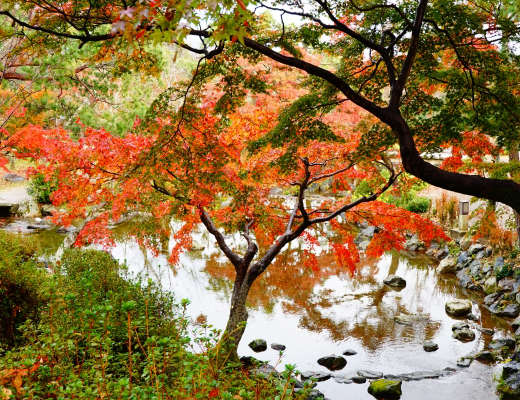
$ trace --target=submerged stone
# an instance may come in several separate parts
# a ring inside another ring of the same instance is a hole
[[[361,370],[357,371],[357,374],[364,377],[368,379],[378,379],[383,377],[383,373],[382,372],[367,370]]]
[[[402,324],[407,325],[411,325],[425,323],[429,321],[429,315],[425,314],[412,314],[408,315],[406,314],[403,314],[399,315],[394,318],[396,322]]]
[[[272,343],[271,346],[271,348],[275,350],[282,351],[286,349],[286,346],[282,344],[276,343]]]
[[[327,380],[331,378],[332,374],[327,372],[319,371],[306,371],[300,373],[301,379],[305,381],[305,380],[314,379],[318,381],[319,382]]]

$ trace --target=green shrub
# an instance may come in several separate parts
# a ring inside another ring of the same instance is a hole
[[[430,199],[423,197],[416,197],[406,204],[404,208],[411,212],[418,213],[424,213],[428,211],[430,206]]]
[[[514,271],[511,265],[505,264],[500,268],[499,268],[495,271],[495,275],[497,280],[498,281],[503,278],[512,276],[514,272]]]
[[[46,180],[45,176],[41,173],[37,173],[31,180],[29,184],[28,193],[35,198],[38,203],[45,204],[51,204],[51,195],[57,188],[57,184],[55,179]]]
[[[42,308],[46,302],[45,285],[47,279],[47,272],[37,267],[35,258],[38,248],[35,240],[31,237],[18,235],[0,230],[0,346],[11,347],[21,343],[21,336],[18,332],[19,326],[28,319],[38,321]]]
[[[0,370],[11,369],[22,371],[31,368],[32,372],[23,376],[23,398],[45,398],[90,400],[99,399],[130,399],[153,400],[164,399],[211,398],[231,400],[237,396],[246,399],[260,398],[264,400],[302,400],[307,398],[310,387],[293,395],[295,367],[288,366],[281,379],[250,377],[243,372],[239,364],[228,363],[219,350],[219,332],[206,327],[197,332],[188,332],[189,325],[185,312],[188,301],[184,300],[177,306],[172,294],[164,291],[151,280],[143,281],[140,277],[129,278],[125,268],[120,266],[106,253],[89,250],[73,250],[66,253],[49,286],[50,299],[39,324],[28,320],[22,328],[29,343],[6,353],[0,360]],[[16,388],[14,381],[5,386],[14,393]]]

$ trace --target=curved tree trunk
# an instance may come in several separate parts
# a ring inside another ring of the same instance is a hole
[[[518,211],[517,212],[518,209],[513,208],[513,210],[515,218],[515,222],[517,237],[517,244],[520,248],[520,215]],[[520,161],[520,157],[517,144],[514,144],[512,149],[509,150],[509,161]]]

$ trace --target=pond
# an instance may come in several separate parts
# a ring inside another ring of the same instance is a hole
[[[495,329],[494,338],[509,335],[510,329],[507,322],[491,315],[479,304],[480,296],[459,288],[455,279],[437,275],[434,268],[435,262],[427,257],[411,254],[388,253],[379,260],[363,259],[353,274],[338,267],[326,243],[315,249],[321,267],[316,271],[302,267],[301,256],[306,244],[292,242],[253,286],[249,298],[249,321],[237,353],[267,361],[282,371],[284,364],[296,364],[300,371],[328,371],[316,363],[319,358],[332,354],[340,355],[349,348],[358,353],[347,357],[348,365],[333,375],[354,375],[360,370],[371,370],[391,374],[438,370],[450,367],[458,369],[452,375],[434,379],[404,382],[402,400],[422,399],[495,400],[493,376],[496,367],[474,361],[469,368],[457,368],[456,361],[470,352],[483,349],[493,338],[477,331],[476,326]],[[233,270],[208,233],[202,231],[194,234],[194,249],[181,256],[180,265],[173,269],[167,265],[167,253],[156,257],[133,241],[121,239],[111,251],[115,258],[127,264],[131,272],[147,274],[178,297],[191,300],[187,310],[195,325],[206,323],[220,329],[225,327],[232,287]],[[452,338],[452,325],[459,320],[445,313],[445,302],[454,298],[470,298],[473,302],[473,313],[481,317],[478,322],[468,321],[476,334],[476,340],[464,343]],[[331,400],[356,399],[374,399],[367,391],[368,384],[343,384],[330,379],[316,386]],[[410,326],[398,324],[394,319],[397,314],[423,313],[429,315],[429,322]],[[39,237],[48,248],[55,249],[64,236],[50,232],[42,232]],[[382,280],[390,274],[401,276],[407,283],[405,288],[397,290],[384,285]],[[255,354],[247,344],[258,337],[268,342],[268,351]],[[425,340],[432,340],[440,346],[436,352],[424,352],[422,345]],[[270,343],[280,343],[288,346],[280,360],[278,351],[270,349]],[[246,243],[238,236],[228,236],[228,241],[238,249]]]

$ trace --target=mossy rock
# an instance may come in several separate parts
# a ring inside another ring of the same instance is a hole
[[[401,386],[402,382],[401,381],[382,379],[371,381],[368,391],[370,394],[377,398],[381,398],[398,399],[402,395]]]

